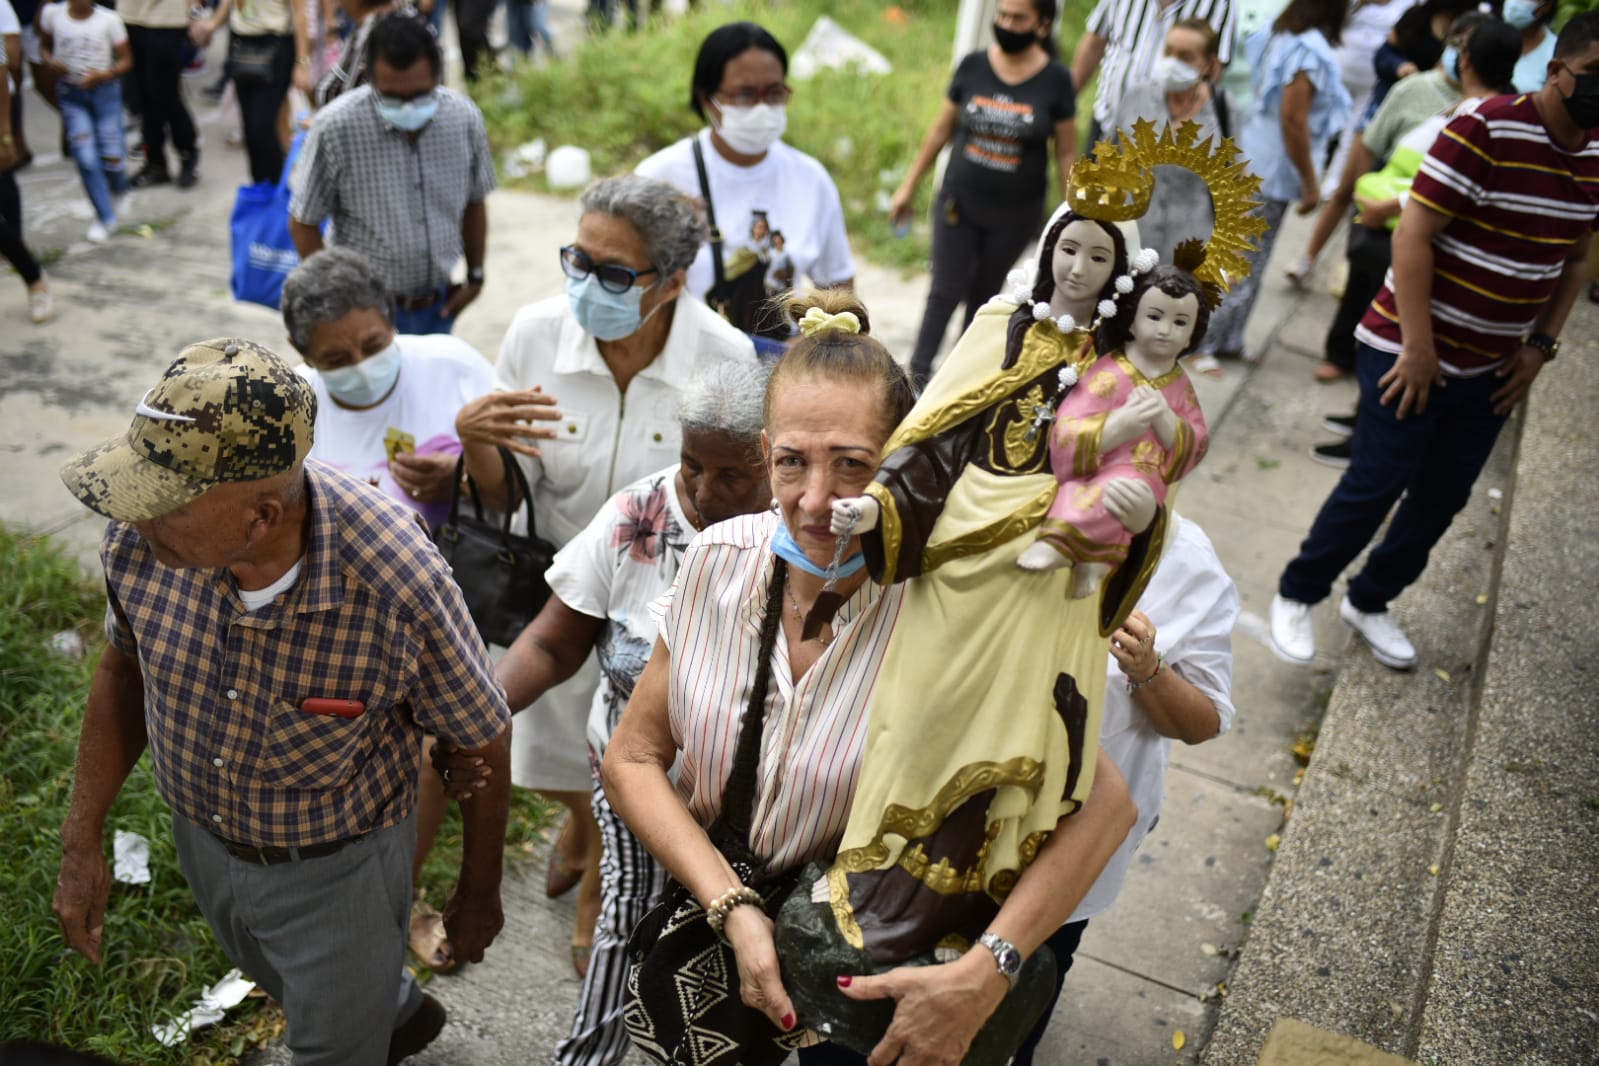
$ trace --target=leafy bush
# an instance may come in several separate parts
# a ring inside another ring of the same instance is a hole
[[[475,94],[498,152],[542,137],[549,147],[573,143],[590,151],[596,175],[618,173],[702,126],[689,107],[693,61],[702,38],[719,24],[744,19],[761,23],[781,41],[793,56],[818,16],[825,13],[887,57],[895,71],[887,77],[863,77],[851,71],[821,71],[810,81],[796,82],[785,140],[822,161],[839,186],[853,243],[875,261],[909,267],[924,266],[928,252],[927,214],[935,189],[929,177],[919,190],[917,223],[910,238],[895,239],[880,200],[898,187],[944,97],[951,70],[956,4],[947,0],[921,0],[894,7],[866,0],[802,0],[770,5],[753,0],[736,0],[731,5],[707,4],[679,19],[653,21],[643,33],[610,33],[571,51],[567,59],[541,67],[523,66],[510,76],[484,80]],[[1091,3],[1067,0],[1063,14],[1068,54]],[[543,189],[542,177],[520,181]],[[1091,102],[1086,95],[1078,104],[1083,114]]]

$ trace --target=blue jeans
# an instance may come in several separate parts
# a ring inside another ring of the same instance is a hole
[[[448,334],[453,331],[454,318],[443,316],[442,312],[448,301],[448,294],[444,293],[432,304],[426,307],[409,310],[396,306],[393,310],[393,325],[397,333],[405,335]]]
[[[101,222],[108,227],[116,223],[112,196],[126,192],[129,186],[125,166],[125,146],[120,83],[115,79],[88,90],[62,83],[59,95],[60,109],[69,147],[84,187]]]
[[[557,58],[553,36],[548,25],[548,0],[508,0],[506,7],[509,39],[512,46],[523,55],[531,55],[535,40],[542,41],[548,57],[552,59]]]
[[[1396,501],[1400,503],[1386,534],[1347,589],[1351,605],[1363,612],[1380,612],[1424,571],[1430,552],[1465,503],[1507,417],[1493,413],[1490,397],[1505,381],[1491,373],[1471,378],[1448,378],[1447,387],[1431,389],[1426,410],[1397,420],[1394,405],[1381,406],[1378,379],[1394,365],[1395,357],[1359,343],[1355,356],[1361,394],[1350,465],[1321,509],[1295,559],[1287,567],[1279,580],[1279,593],[1287,599],[1313,604],[1329,596],[1335,579],[1365,550]]]

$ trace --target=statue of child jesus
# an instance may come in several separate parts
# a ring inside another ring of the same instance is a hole
[[[1099,349],[1105,353],[1082,372],[1057,409],[1050,447],[1051,465],[1060,487],[1035,541],[1018,558],[1017,565],[1030,571],[1074,567],[1072,596],[1090,596],[1125,558],[1133,535],[1106,507],[1105,494],[1123,491],[1122,479],[1135,479],[1149,485],[1158,504],[1165,502],[1170,487],[1195,467],[1208,449],[1208,429],[1191,382],[1176,360],[1202,341],[1209,321],[1211,293],[1188,270],[1168,265],[1139,276],[1121,306],[1134,309],[1102,322]]]

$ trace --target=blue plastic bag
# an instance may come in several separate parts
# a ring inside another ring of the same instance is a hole
[[[290,178],[305,138],[304,131],[297,133],[289,151],[280,180],[276,183],[263,182],[239,187],[231,220],[232,292],[235,299],[279,309],[284,278],[301,262],[289,230]]]

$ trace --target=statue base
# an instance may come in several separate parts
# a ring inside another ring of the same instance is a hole
[[[869,1054],[891,1025],[896,1005],[892,999],[860,1001],[849,998],[836,985],[838,975],[870,975],[888,970],[872,962],[866,952],[847,943],[839,931],[830,904],[811,902],[810,886],[826,875],[830,863],[814,862],[802,871],[798,888],[788,898],[776,918],[775,938],[784,986],[795,1005],[800,1023],[835,1043],[862,1054]],[[1047,947],[1042,947],[1025,962],[1018,981],[978,1033],[964,1059],[965,1066],[1005,1066],[1053,1002],[1056,961]],[[900,965],[922,966],[940,963],[931,949]]]

